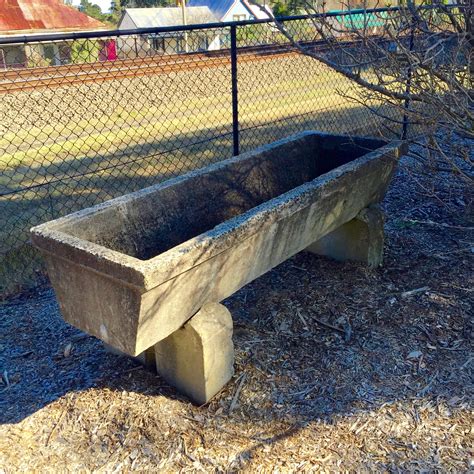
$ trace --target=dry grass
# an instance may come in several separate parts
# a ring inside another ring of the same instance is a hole
[[[405,162],[384,203],[388,215],[385,267],[371,271],[356,263],[339,263],[302,253],[252,283],[224,302],[233,314],[235,326],[236,372],[234,379],[208,405],[194,407],[160,379],[129,360],[105,352],[101,343],[61,322],[53,294],[48,288],[7,301],[1,307],[3,389],[0,402],[1,417],[0,466],[5,472],[32,471],[58,472],[63,470],[109,472],[134,471],[185,472],[273,472],[316,471],[465,472],[473,468],[472,370],[474,366],[472,304],[472,224],[466,221],[464,190],[444,176],[426,182],[420,171]],[[420,182],[430,186],[437,199],[421,194]]]

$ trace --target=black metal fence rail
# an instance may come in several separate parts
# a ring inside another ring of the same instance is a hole
[[[305,129],[316,129],[342,133],[376,133],[381,122],[366,108],[348,103],[344,96],[353,86],[348,80],[308,57],[297,53],[269,20],[120,31],[108,31],[28,36],[0,39],[0,253],[0,295],[14,290],[20,285],[35,281],[42,273],[41,263],[29,242],[28,229],[32,226],[248,150]],[[316,48],[325,48],[307,16],[280,19],[297,40]],[[372,34],[377,35],[377,24],[399,9],[385,8],[363,12],[373,16]],[[352,11],[326,14],[342,25],[351,14],[352,22],[365,20]]]

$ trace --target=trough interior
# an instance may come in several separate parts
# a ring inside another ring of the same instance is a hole
[[[208,173],[195,174],[184,180],[178,180],[170,185],[158,186],[150,192],[133,193],[123,202],[106,207],[60,225],[57,230],[143,260],[152,258],[224,222],[338,167],[386,144],[380,140],[320,135],[315,133],[269,146],[231,162],[222,167],[212,167]]]

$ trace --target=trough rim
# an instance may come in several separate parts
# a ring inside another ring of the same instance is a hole
[[[310,202],[314,201],[329,183],[345,174],[356,172],[360,167],[376,159],[387,158],[397,160],[406,152],[405,142],[401,140],[389,141],[375,137],[342,135],[308,130],[268,144],[247,152],[133,192],[39,225],[30,229],[33,243],[41,250],[56,258],[63,259],[144,293],[191,269],[227,250],[238,242],[245,240],[275,223],[290,216],[308,206]],[[315,135],[321,137],[347,138],[350,142],[359,139],[370,139],[386,144],[351,161],[317,177],[219,224],[211,229],[191,238],[172,248],[147,260],[143,260],[90,241],[82,239],[56,229],[57,227],[86,218],[91,215],[111,207],[122,206],[136,198],[145,196],[187,180],[224,168],[229,164],[250,159],[256,154],[267,151],[293,141]],[[182,266],[184,256],[189,263]],[[226,245],[218,245],[224,241]]]

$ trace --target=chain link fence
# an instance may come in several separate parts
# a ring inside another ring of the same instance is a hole
[[[377,134],[380,120],[365,107],[347,100],[352,84],[346,79],[313,59],[298,53],[271,22],[240,22],[231,24],[189,26],[174,29],[170,28],[13,38],[0,44],[0,293],[5,294],[42,278],[42,262],[29,243],[28,229],[32,226],[156,183],[306,129],[352,134]],[[298,40],[315,48],[326,48],[307,18],[285,20],[285,25]],[[376,35],[377,21],[383,21],[383,12],[374,19],[373,28]],[[343,26],[346,17],[335,17]]]

